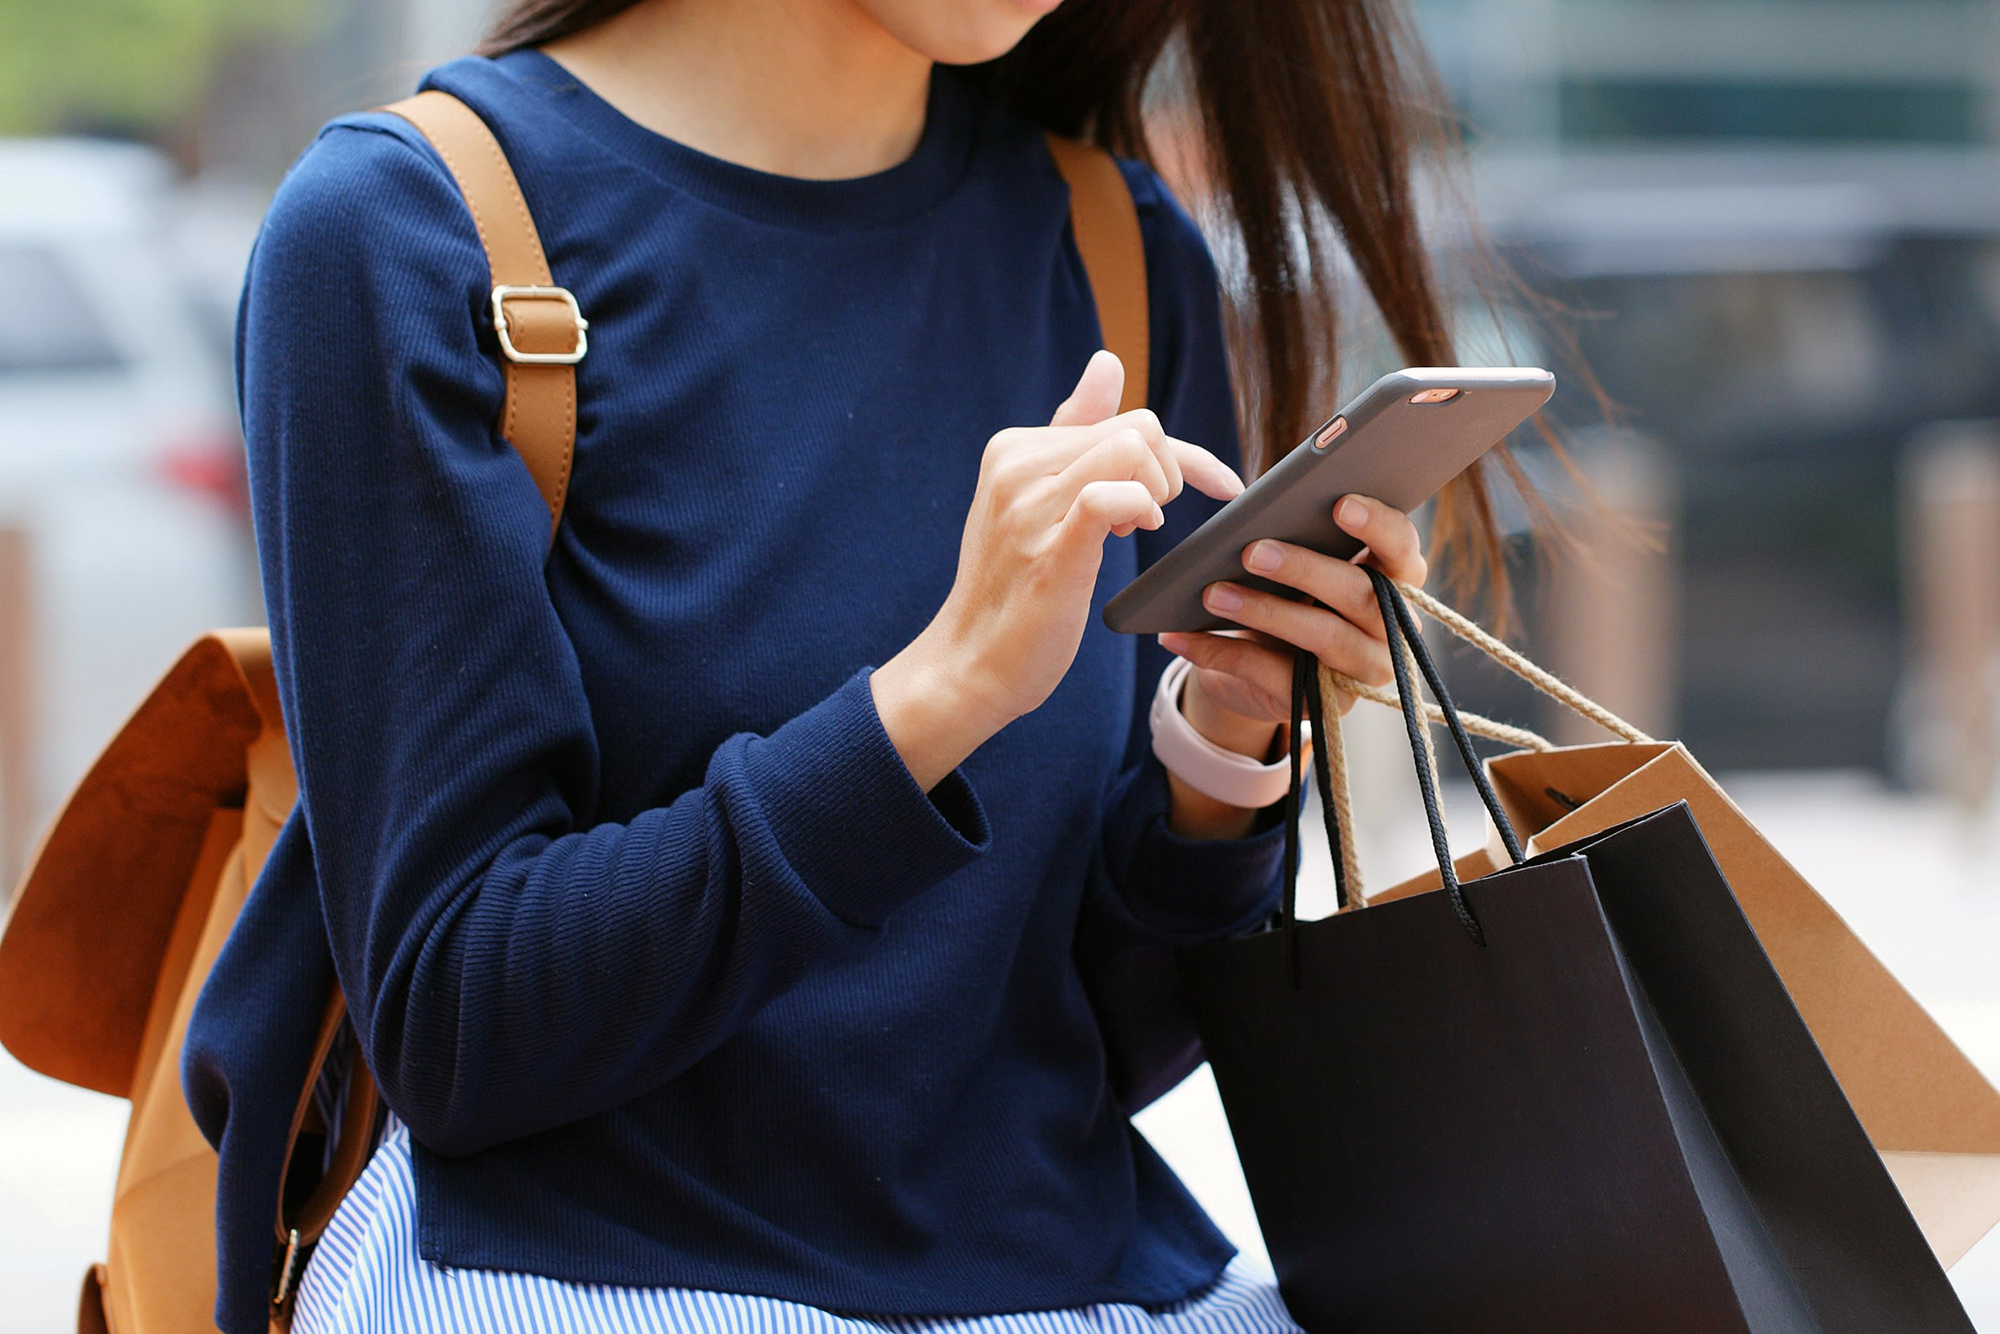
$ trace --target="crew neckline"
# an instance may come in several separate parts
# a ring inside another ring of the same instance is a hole
[[[719,158],[640,125],[608,102],[563,65],[537,48],[522,48],[494,58],[493,64],[538,95],[601,147],[671,186],[715,206],[765,222],[806,229],[831,230],[892,223],[925,213],[947,198],[965,174],[971,146],[971,91],[951,68],[932,66],[924,128],[914,151],[900,163],[865,176],[821,180],[772,173]]]

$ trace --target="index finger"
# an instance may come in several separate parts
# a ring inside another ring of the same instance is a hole
[[[1179,463],[1183,479],[1200,491],[1216,499],[1227,501],[1242,493],[1246,485],[1235,470],[1213,453],[1198,445],[1169,436],[1166,441]]]

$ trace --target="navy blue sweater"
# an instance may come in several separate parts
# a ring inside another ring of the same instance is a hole
[[[380,112],[335,120],[287,176],[253,253],[238,330],[239,381],[265,595],[301,798],[196,1009],[183,1070],[196,1117],[220,1148],[224,1329],[261,1329],[277,1164],[313,1020],[336,971],[365,1057],[415,1140],[420,1250],[431,1260],[581,1280],[736,1290],[865,1313],[965,1314],[1178,1298],[1214,1277],[1233,1250],[1128,1120],[1200,1058],[1170,981],[1172,949],[1256,926],[1274,907],[1283,852],[1277,806],[1242,841],[1185,841],[1166,828],[1167,792],[1143,716],[1166,654],[1091,619],[1074,665],[1047,703],[994,737],[927,794],[912,780],[874,712],[868,674],[921,631],[947,595],[985,440],[1005,425],[1046,423],[1100,337],[1060,181],[1038,132],[954,70],[935,75],[922,142],[905,163],[864,179],[806,182],[726,164],[639,128],[538,53],[452,62],[425,80],[467,100],[494,128],[517,172],[555,272],[590,319],[572,487],[552,552],[545,509],[522,461],[495,432],[502,392],[480,244],[451,176],[411,127]],[[1152,308],[1151,399],[1171,432],[1237,455],[1214,272],[1197,231],[1153,175],[1127,163],[1143,222]],[[1215,508],[1192,489],[1167,507],[1166,529],[1108,542],[1096,606]]]

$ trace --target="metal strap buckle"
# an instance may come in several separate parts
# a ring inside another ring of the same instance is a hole
[[[290,1229],[288,1242],[280,1260],[279,1276],[271,1301],[273,1312],[285,1311],[293,1294],[293,1285],[298,1276],[299,1263],[301,1256],[300,1234],[296,1229]]]
[[[582,360],[587,350],[588,321],[583,317],[575,297],[568,289],[556,286],[518,285],[499,285],[492,289],[491,302],[494,323],[503,355],[509,360],[521,364],[574,365]],[[575,346],[566,352],[525,352],[516,347],[511,338],[504,304],[511,299],[558,300],[565,304],[575,325]]]

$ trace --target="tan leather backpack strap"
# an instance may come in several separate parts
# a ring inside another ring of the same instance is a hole
[[[575,364],[587,353],[587,324],[572,293],[555,285],[540,239],[514,174],[490,129],[470,107],[451,95],[433,89],[382,108],[407,120],[433,144],[460,188],[490,266],[492,315],[502,354],[506,386],[499,431],[523,459],[551,514],[551,534],[561,519],[573,460],[576,420]],[[310,1254],[369,1159],[381,1106],[379,1090],[357,1049],[350,1060],[338,1133],[319,1180],[296,1213],[286,1213],[287,1183],[298,1140],[312,1114],[316,1088],[347,1013],[343,995],[336,986],[324,1012],[289,1131],[276,1220],[270,1325],[279,1334],[289,1329],[298,1280]]]
[[[587,326],[572,292],[555,285],[536,228],[504,152],[483,120],[458,98],[434,89],[382,108],[411,122],[435,147],[461,190],[490,266],[492,315],[502,354],[506,388],[499,431],[523,458],[550,512],[552,533],[562,514],[573,459],[576,419],[575,365],[587,353]],[[312,1113],[316,1088],[347,1013],[343,995],[336,986],[324,1012],[289,1131],[276,1220],[271,1330],[289,1330],[297,1282],[308,1257],[370,1158],[381,1103],[379,1090],[357,1049],[349,1064],[339,1128],[323,1174],[297,1212],[288,1216],[284,1203],[296,1144]]]
[[[1143,243],[1135,204],[1121,170],[1111,155],[1102,149],[1051,133],[1047,137],[1050,153],[1071,190],[1071,227],[1094,294],[1105,346],[1120,358],[1127,373],[1120,411],[1128,411],[1146,404],[1149,375],[1148,287]]]
[[[316,1087],[346,1015],[343,995],[336,987],[322,1018],[309,1067],[287,1138],[285,1169],[280,1181],[270,1327],[277,1334],[289,1329],[297,1286],[306,1262],[340,1204],[361,1175],[370,1156],[380,1107],[380,1093],[357,1049],[351,1055],[338,1134],[328,1158],[326,1169],[302,1206],[288,1218],[284,1205],[291,1165],[298,1140],[312,1111]]]
[[[586,354],[588,326],[571,292],[555,285],[536,228],[514,174],[489,127],[469,106],[450,94],[432,89],[382,108],[409,121],[435,146],[460,188],[489,261],[492,284],[491,309],[502,353],[506,384],[500,431],[525,461],[551,513],[552,532],[561,517],[570,476],[576,428],[576,363]]]

